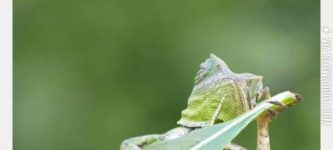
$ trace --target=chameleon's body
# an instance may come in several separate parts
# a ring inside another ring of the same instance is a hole
[[[224,62],[213,54],[211,54],[210,58],[200,65],[200,69],[195,78],[195,84],[191,94],[188,100],[188,107],[182,111],[181,119],[176,123],[181,126],[160,135],[148,135],[127,139],[121,145],[121,150],[139,150],[148,145],[155,142],[160,141],[174,139],[183,136],[196,129],[222,122],[230,120],[251,109],[255,106],[257,100],[266,92],[262,82],[262,77],[253,74],[245,73],[238,74],[232,72]],[[240,146],[230,145],[229,149],[243,149]]]
[[[203,87],[197,86],[195,87],[188,101],[188,108],[183,111],[181,119],[177,123],[183,126],[190,127],[202,127],[207,125],[229,120],[251,109],[250,103],[247,101],[242,101],[245,97],[235,81],[227,78],[222,78],[217,81],[215,81],[207,85],[201,86]],[[240,94],[234,94],[238,92]],[[209,101],[206,100],[209,99]]]

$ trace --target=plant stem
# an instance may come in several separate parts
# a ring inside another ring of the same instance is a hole
[[[270,150],[270,146],[269,129],[269,122],[271,121],[271,117],[268,115],[265,116],[257,119],[257,150]]]

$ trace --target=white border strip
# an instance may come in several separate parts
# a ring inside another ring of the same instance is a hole
[[[12,0],[0,0],[0,150],[12,150],[13,146],[12,147],[13,140],[12,135],[13,131],[12,114]]]
[[[332,138],[333,138],[333,117],[332,88],[332,81],[333,76],[332,72],[333,60],[332,54],[333,34],[333,18],[330,18],[333,13],[333,0],[321,0],[321,67],[321,107],[321,146],[321,150],[331,150],[333,146]]]

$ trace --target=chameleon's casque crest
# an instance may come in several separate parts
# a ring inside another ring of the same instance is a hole
[[[182,111],[181,119],[177,122],[178,124],[189,127],[200,127],[229,120],[251,109],[250,99],[254,98],[256,93],[262,88],[262,77],[247,73],[237,74],[232,72],[222,60],[211,53],[210,58],[200,65],[200,69],[195,78],[195,85],[188,100],[188,105],[186,109]],[[220,113],[222,109],[224,113]]]
[[[200,69],[197,73],[195,79],[195,85],[199,85],[198,84],[206,79],[208,79],[213,76],[216,76],[218,73],[222,75],[227,76],[233,74],[231,70],[228,67],[221,59],[217,57],[213,54],[211,54],[209,58],[204,62],[200,64]]]

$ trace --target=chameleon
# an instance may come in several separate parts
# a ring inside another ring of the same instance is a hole
[[[214,54],[210,54],[210,57],[200,64],[200,68],[195,77],[193,89],[188,99],[187,108],[182,111],[180,120],[176,123],[180,126],[161,134],[151,134],[127,139],[122,142],[120,146],[120,150],[141,150],[146,146],[155,142],[174,139],[181,137],[197,129],[223,122],[230,120],[254,108],[258,100],[262,98],[266,99],[270,97],[269,87],[263,87],[262,76],[257,75],[250,73],[235,73],[231,71],[225,62]],[[258,132],[258,139],[266,141],[263,143],[269,143],[268,132],[268,126],[262,131]],[[230,143],[225,147],[220,149],[229,150],[246,150],[241,145]],[[262,143],[261,140],[257,144]]]

